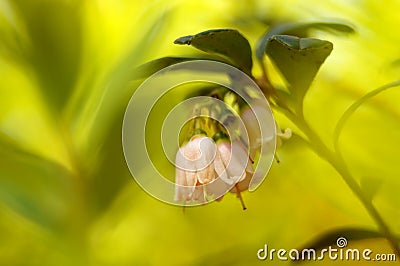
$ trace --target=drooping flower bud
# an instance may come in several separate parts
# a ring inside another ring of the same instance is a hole
[[[175,201],[185,201],[183,202],[197,201],[204,202],[204,192],[200,189],[196,189],[196,186],[212,182],[216,177],[213,161],[216,156],[217,150],[216,145],[212,139],[204,136],[194,136],[188,143],[179,149],[176,155],[176,174]]]
[[[246,181],[251,179],[252,174],[251,161],[248,154],[247,150],[242,142],[238,139],[230,143],[225,140],[219,142],[217,145],[218,152],[214,163],[215,171],[219,176],[222,181],[226,184],[224,189],[228,188],[232,192],[236,193],[241,202],[242,206],[245,211],[246,207],[243,200],[241,192],[247,189],[250,183]],[[243,183],[247,184],[246,188],[243,187]],[[241,184],[242,189],[238,189],[240,184]]]
[[[231,143],[224,141],[219,142],[217,145],[218,152],[214,163],[215,171],[223,181],[229,185],[233,185],[244,180],[247,172],[251,171],[250,162],[248,153],[243,145],[238,141],[240,140],[236,140]]]

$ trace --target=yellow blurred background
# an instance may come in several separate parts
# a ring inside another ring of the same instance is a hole
[[[275,163],[262,186],[253,193],[243,193],[248,209],[242,212],[239,201],[232,195],[226,196],[223,201],[185,210],[159,202],[144,192],[133,180],[124,161],[121,140],[122,117],[129,99],[140,82],[133,79],[135,67],[150,60],[169,55],[191,55],[195,49],[172,44],[176,38],[214,28],[235,28],[248,38],[252,46],[267,29],[268,22],[301,22],[341,20],[355,27],[356,35],[340,36],[316,30],[312,36],[331,41],[335,48],[321,69],[305,100],[305,116],[324,141],[331,145],[334,126],[348,106],[367,92],[399,78],[400,38],[398,31],[400,24],[400,0],[379,1],[343,0],[209,1],[47,0],[0,0],[0,265],[260,265],[269,263],[276,265],[291,263],[259,261],[255,253],[266,244],[272,247],[290,249],[300,247],[328,231],[344,227],[375,229],[376,225],[364,208],[333,168],[314,153],[295,135],[278,152],[281,164]],[[400,90],[392,88],[367,102],[350,119],[344,129],[340,142],[345,160],[359,182],[379,189],[373,199],[374,204],[393,232],[400,236],[400,155]],[[383,253],[393,252],[383,238],[351,242],[354,247],[367,247]],[[277,114],[278,123],[284,128],[292,126],[282,115]],[[327,262],[321,264],[354,265],[354,262]],[[312,265],[319,262],[303,262]]]

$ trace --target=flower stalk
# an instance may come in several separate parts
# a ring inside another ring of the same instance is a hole
[[[237,193],[237,197],[238,197],[241,203],[243,211],[244,210],[248,209],[247,208],[242,197],[241,193],[237,184],[235,184],[236,189]]]

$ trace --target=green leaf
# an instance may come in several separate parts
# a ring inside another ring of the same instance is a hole
[[[345,238],[348,242],[353,241],[370,239],[377,238],[385,238],[382,234],[377,231],[373,230],[358,228],[341,228],[327,232],[320,236],[314,239],[309,243],[298,249],[299,251],[303,250],[308,249],[320,250],[329,246],[336,248],[337,246],[337,242],[339,238]]]
[[[20,43],[21,49],[21,53],[25,58],[24,62],[35,75],[40,89],[49,105],[56,111],[63,108],[75,86],[80,72],[81,58],[83,47],[83,18],[78,3],[73,1],[31,1],[18,0],[9,2],[12,9],[21,23],[23,31],[27,33],[28,43]],[[19,39],[25,37],[15,36]]]
[[[76,139],[88,139],[80,145],[79,149],[83,151],[87,162],[94,163],[98,154],[98,147],[104,144],[105,139],[117,117],[119,112],[123,111],[128,103],[130,98],[139,84],[132,78],[139,73],[136,70],[138,62],[145,62],[145,57],[148,57],[162,39],[166,30],[170,16],[169,12],[161,14],[163,16],[144,16],[141,20],[143,25],[140,31],[143,36],[140,40],[128,49],[121,61],[116,64],[105,76],[89,74],[94,78],[88,78],[86,89],[81,89],[74,98],[69,101],[68,109],[70,110],[68,123],[74,124],[78,135],[74,135]],[[97,73],[96,66],[87,73]]]
[[[190,45],[202,51],[213,54],[219,55],[231,61],[232,64],[250,75],[252,67],[252,53],[250,45],[247,39],[240,33],[236,30],[230,29],[216,29],[206,31],[193,35],[181,37],[174,41],[174,43],[183,45],[185,44]]]
[[[156,59],[139,66],[135,70],[134,79],[138,79],[145,78],[164,68],[169,66],[175,64],[182,62],[193,60],[195,58],[174,57],[165,57],[157,59]]]
[[[340,151],[339,150],[338,142],[342,131],[345,124],[350,117],[354,114],[357,109],[361,106],[368,100],[372,98],[380,93],[392,88],[394,88],[398,86],[400,86],[400,80],[385,85],[374,90],[373,90],[362,97],[356,101],[349,107],[348,107],[339,120],[334,130],[333,140],[335,149],[336,151]]]
[[[308,37],[309,31],[310,30],[314,29],[321,30],[334,33],[341,33],[350,34],[355,32],[355,31],[351,26],[341,23],[316,22],[312,23],[310,23],[294,25],[290,27],[290,25],[287,26],[289,26],[286,30],[285,34],[295,35],[299,37]]]
[[[23,150],[17,143],[4,134],[0,132],[0,201],[3,206],[6,206],[15,212],[29,220],[49,229],[55,229],[60,228],[65,219],[68,203],[63,199],[70,197],[68,183],[69,172],[64,168],[57,164],[44,159],[36,155]]]
[[[266,48],[266,52],[285,78],[289,85],[289,89],[291,93],[298,102],[302,102],[304,96],[312,82],[319,69],[322,64],[332,51],[333,47],[332,43],[322,40],[311,38],[299,38],[294,36],[280,35],[276,35],[270,39]]]
[[[127,167],[121,144],[121,126],[125,110],[121,110],[117,115],[117,119],[114,119],[113,124],[108,131],[103,143],[99,149],[99,157],[97,158],[96,167],[91,176],[90,185],[88,186],[89,194],[93,203],[92,210],[95,216],[100,215],[113,203],[115,198],[128,182],[132,181],[132,177]]]
[[[327,31],[335,33],[355,33],[354,29],[350,26],[342,23],[317,22],[310,23],[305,23],[301,24],[297,23],[286,23],[277,25],[273,27],[262,36],[258,42],[256,47],[256,57],[261,62],[267,45],[269,40],[275,35],[291,35],[299,37],[309,37],[309,32],[311,29],[315,29]]]
[[[135,72],[133,78],[136,79],[141,79],[146,78],[160,70],[164,68],[178,63],[190,61],[195,60],[210,60],[219,61],[217,60],[212,58],[200,57],[164,57],[162,58],[156,59],[139,66],[135,69]]]

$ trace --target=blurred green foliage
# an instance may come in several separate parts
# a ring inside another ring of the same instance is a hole
[[[266,263],[257,260],[256,251],[266,243],[272,247],[289,249],[302,246],[335,228],[362,228],[375,231],[376,226],[357,199],[330,165],[320,158],[296,135],[279,150],[280,164],[275,164],[263,185],[255,193],[243,193],[249,210],[243,212],[237,200],[229,195],[221,202],[184,210],[159,202],[142,191],[130,176],[122,153],[121,130],[124,110],[137,85],[135,67],[149,60],[171,55],[189,55],[194,49],[172,45],[175,38],[214,28],[236,28],[248,37],[253,48],[258,37],[271,26],[284,22],[330,21],[332,17],[349,22],[356,28],[358,34],[347,37],[340,37],[318,29],[310,29],[315,37],[332,42],[334,47],[304,100],[305,116],[324,141],[333,147],[334,128],[344,111],[356,100],[373,89],[399,78],[398,60],[400,56],[400,36],[395,33],[400,24],[399,1],[304,1],[155,1],[150,3],[124,0],[111,1],[43,0],[1,0],[0,8],[0,265],[249,265]],[[400,91],[394,88],[386,91],[367,101],[347,120],[338,144],[353,173],[364,188],[380,186],[373,194],[373,202],[393,232],[400,235],[399,159],[400,135]],[[377,252],[388,253],[392,251],[384,239],[374,238],[352,243],[352,247],[370,248]],[[268,63],[274,85],[279,86],[283,83],[270,61]],[[277,119],[282,128],[293,125],[278,113]],[[252,73],[256,75],[262,71],[257,67]],[[276,261],[273,265],[289,263]]]

